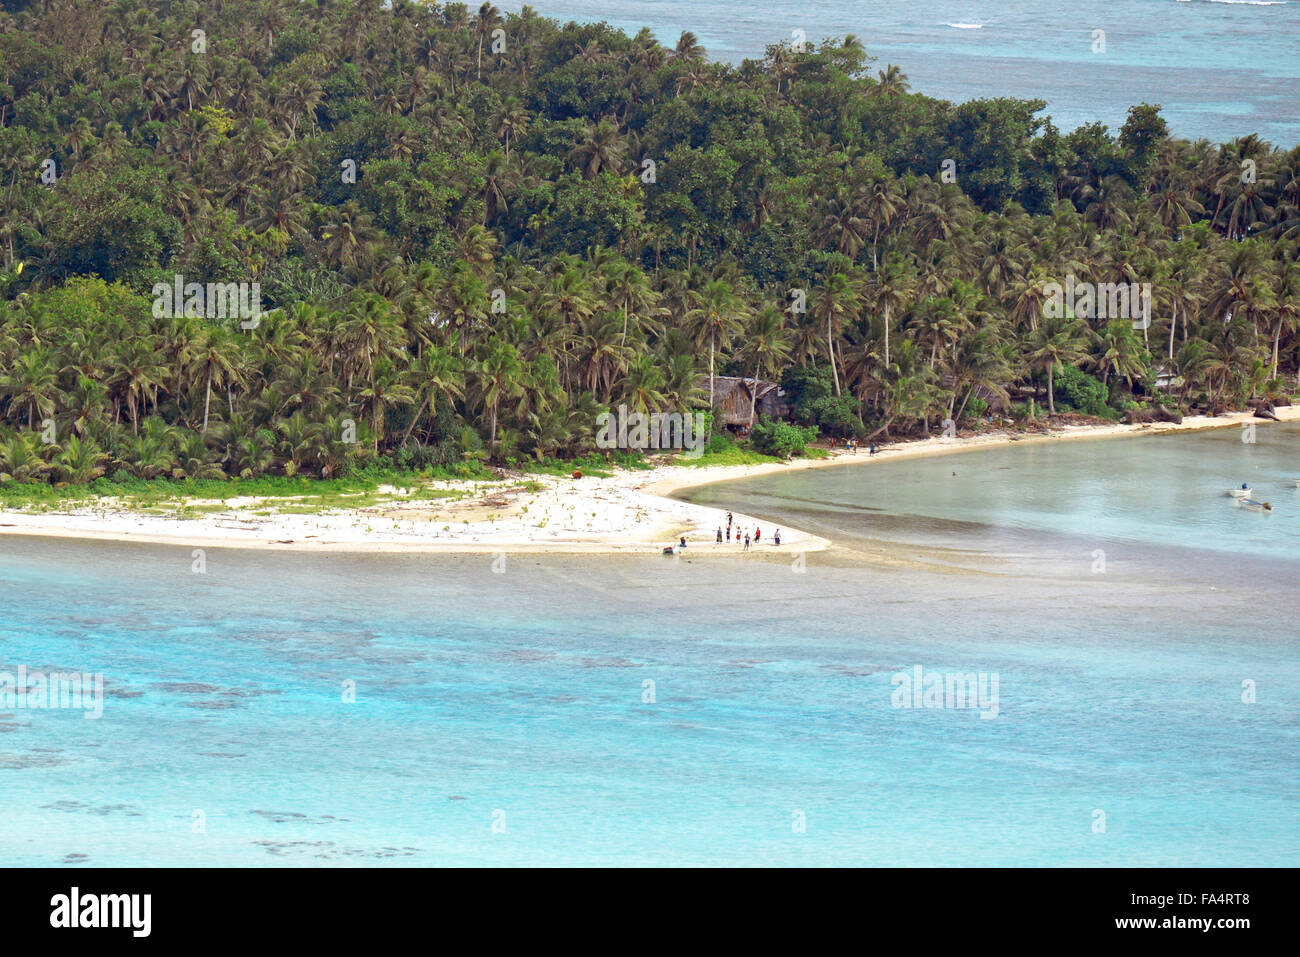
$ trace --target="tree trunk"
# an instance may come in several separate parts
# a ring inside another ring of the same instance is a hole
[[[755,415],[758,377],[760,365],[760,361],[756,358],[755,370],[753,382],[751,385],[751,409],[749,419],[749,427],[752,431]]]
[[[404,448],[406,444],[429,404],[429,398],[427,395],[404,435],[400,444],[399,448]]]
[[[1049,411],[1049,416],[1055,415],[1054,404],[1054,367],[1055,363],[1048,366],[1048,380],[1047,384]]]
[[[887,431],[890,426],[896,419],[896,414],[891,414],[886,420],[884,424],[868,435],[865,441],[869,442],[879,435],[883,433],[887,435]]]
[[[841,392],[837,368],[835,358],[834,344],[832,334],[830,317],[827,318],[827,332],[828,348],[834,383],[836,397],[840,396]]]
[[[715,352],[714,348],[715,340],[715,336],[711,333],[710,346],[710,385],[709,389],[710,393],[710,412],[713,412],[715,391],[714,386],[714,358]]]
[[[954,422],[959,421],[974,391],[974,385],[967,392],[962,402],[960,409],[958,409],[957,414],[952,416]]]
[[[209,368],[207,377],[203,427],[202,431],[205,435],[208,429],[208,425],[210,405],[212,377],[211,368]]]
[[[890,363],[890,346],[889,342],[890,324],[890,304],[886,299],[885,310],[884,333],[884,361],[887,370]]]
[[[1173,310],[1172,315],[1168,351],[1168,358],[1172,361],[1174,354],[1174,343],[1175,333],[1177,326],[1177,303],[1175,299],[1172,305]]]

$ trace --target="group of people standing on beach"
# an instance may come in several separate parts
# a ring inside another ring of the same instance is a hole
[[[843,440],[842,447],[854,455],[860,447],[860,443],[858,439],[854,438],[848,438]],[[877,450],[876,442],[872,441],[869,445],[869,455],[874,456]],[[829,441],[829,449],[833,450],[837,447],[833,436]]]
[[[751,535],[747,532],[743,532],[736,524],[734,541],[738,544],[743,544],[744,549],[748,550],[751,546]],[[732,513],[728,510],[725,537],[725,541],[729,543],[733,540],[733,527],[734,521]],[[752,543],[756,545],[761,541],[762,535],[761,527],[756,527],[752,539]],[[716,543],[720,544],[724,543],[724,531],[720,526],[716,534]],[[780,528],[775,531],[772,541],[775,546],[781,545]]]

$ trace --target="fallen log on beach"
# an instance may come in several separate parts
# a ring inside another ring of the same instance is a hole
[[[1121,418],[1122,424],[1150,424],[1156,422],[1166,422],[1176,424],[1182,424],[1182,415],[1174,411],[1161,407],[1156,407],[1152,409],[1131,409],[1126,411]]]
[[[1254,417],[1276,421],[1280,421],[1277,416],[1274,404],[1270,401],[1266,399],[1260,399],[1252,403]]]

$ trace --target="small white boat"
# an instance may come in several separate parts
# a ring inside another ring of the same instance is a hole
[[[1248,487],[1228,489],[1226,494],[1234,498],[1241,499],[1245,499],[1250,497],[1252,490]]]

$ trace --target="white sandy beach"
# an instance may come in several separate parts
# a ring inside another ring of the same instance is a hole
[[[560,478],[542,475],[513,476],[497,482],[434,483],[438,488],[463,494],[455,500],[412,500],[395,491],[389,500],[360,509],[337,508],[310,515],[279,510],[288,500],[233,499],[223,503],[189,502],[221,509],[184,517],[124,507],[109,501],[60,509],[46,507],[0,509],[0,533],[192,546],[366,552],[429,552],[656,553],[686,537],[689,557],[754,557],[776,553],[772,538],[775,527],[738,511],[733,514],[738,528],[748,531],[763,527],[762,544],[746,553],[737,543],[715,545],[716,528],[726,526],[725,511],[671,499],[671,493],[690,487],[776,472],[850,464],[861,468],[903,458],[949,454],[1001,445],[1109,438],[1163,432],[1232,427],[1251,421],[1264,430],[1274,424],[1243,412],[1217,417],[1188,417],[1180,424],[1065,426],[1046,434],[995,433],[901,443],[884,447],[875,455],[838,451],[825,458],[744,466],[659,465],[648,470],[620,471],[608,477]],[[781,527],[783,553],[827,549],[831,542],[790,527]],[[1277,409],[1281,421],[1300,421],[1300,406]]]

